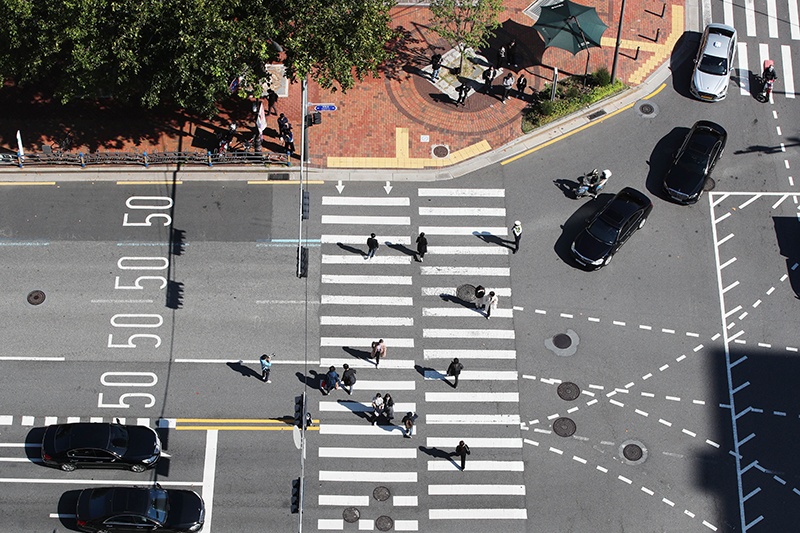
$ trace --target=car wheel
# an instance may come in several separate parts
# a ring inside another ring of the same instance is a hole
[[[639,229],[643,228],[645,224],[647,219],[645,218],[643,218],[640,222],[638,227]]]
[[[137,464],[133,464],[135,465],[131,465],[130,470],[135,473],[140,473],[145,471],[146,467],[143,465]]]
[[[610,256],[607,256],[603,263],[604,266],[607,266],[611,261],[613,257],[613,255],[608,255]]]
[[[70,472],[75,470],[76,469],[76,465],[72,463],[64,463],[60,465],[60,467],[63,471]]]

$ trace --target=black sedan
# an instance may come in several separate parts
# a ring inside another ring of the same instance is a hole
[[[691,128],[665,176],[663,186],[666,193],[675,201],[682,204],[691,204],[697,202],[702,193],[714,167],[724,151],[727,138],[727,133],[723,127],[710,121],[699,121]]]
[[[66,471],[74,471],[77,467],[128,468],[135,472],[142,472],[156,464],[161,455],[161,443],[155,431],[145,426],[125,425],[106,423],[76,423],[51,425],[46,428],[41,448],[41,454],[44,465],[57,466]]]
[[[162,533],[194,532],[202,530],[205,513],[203,500],[194,491],[184,490],[164,489],[157,485],[153,487],[103,487],[82,490],[78,497],[76,517],[78,527],[83,531],[94,533],[101,532],[132,532],[155,531]]]
[[[626,187],[617,194],[601,209],[592,217],[587,220],[587,227],[580,232],[571,246],[572,254],[580,264],[593,269],[597,269],[608,264],[613,256],[635,231],[643,227],[653,207],[652,203],[646,195],[630,187]]]

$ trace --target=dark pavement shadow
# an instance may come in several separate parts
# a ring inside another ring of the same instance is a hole
[[[310,370],[310,376],[306,376],[301,372],[296,372],[296,376],[300,382],[310,387],[315,389],[320,390],[320,381],[324,376],[324,374],[320,374],[314,370]]]
[[[513,249],[514,240],[506,240],[498,236],[487,233],[482,233],[474,232],[473,235],[474,235],[488,244],[493,244],[506,247],[506,248]]]
[[[672,73],[672,79],[673,89],[682,96],[687,98],[694,99],[689,90],[694,63],[693,59],[696,55],[702,35],[700,32],[687,31],[679,38],[674,47],[670,57],[670,69]]]
[[[791,286],[796,298],[800,298],[800,271],[797,267],[800,257],[800,221],[797,217],[773,217],[774,230],[779,248],[780,254],[786,258],[787,273]]]
[[[362,350],[354,348],[348,347],[342,347],[343,351],[344,351],[354,358],[369,362],[374,364],[374,359],[370,358],[371,351]]]
[[[583,204],[560,226],[562,230],[561,234],[554,244],[554,251],[563,262],[576,268],[583,269],[585,268],[575,261],[571,252],[570,246],[577,236],[586,226],[587,221],[598,211],[608,203],[612,199],[614,195],[610,193],[602,193],[597,198]]]
[[[344,251],[350,252],[350,253],[359,255],[366,258],[367,254],[365,252],[360,249],[338,242],[337,246]]]
[[[562,192],[567,198],[573,199],[577,199],[576,192],[580,184],[578,181],[560,178],[552,181]]]
[[[460,305],[467,308],[474,308],[474,303],[462,299],[455,295],[452,295],[444,293],[439,295],[443,301]]]
[[[387,247],[402,253],[408,256],[416,256],[416,251],[409,248],[404,245],[395,243],[387,243]]]
[[[669,168],[676,153],[680,148],[686,136],[691,129],[688,127],[675,127],[665,136],[658,141],[652,151],[648,162],[649,168],[648,174],[646,178],[646,188],[649,193],[667,202],[673,202],[663,190],[663,182],[666,172]]]
[[[347,408],[351,413],[359,418],[367,421],[371,423],[372,415],[372,411],[357,411],[356,406],[362,405],[358,402],[350,400],[337,400],[337,403]]]
[[[449,460],[453,464],[460,469],[460,463],[458,463],[452,458],[454,453],[449,452],[433,447],[419,446],[419,450],[429,456],[434,458],[445,459]]]
[[[242,360],[237,362],[229,362],[225,364],[233,370],[239,373],[244,377],[254,377],[260,380],[262,379],[262,375],[258,372],[248,366],[242,364]]]
[[[418,374],[424,378],[425,377],[425,373],[426,371],[431,372],[436,372],[436,369],[435,369],[431,367],[424,367],[420,365],[416,364],[415,365],[414,367]]]

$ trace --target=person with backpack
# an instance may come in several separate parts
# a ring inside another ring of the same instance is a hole
[[[338,374],[335,370],[335,366],[330,366],[328,371],[325,376],[324,381],[323,392],[326,396],[331,390],[340,388],[341,382]]]
[[[402,420],[403,427],[402,428],[404,432],[404,437],[412,438],[413,429],[414,425],[414,421],[418,418],[418,415],[412,412],[407,412],[407,413]]]
[[[453,388],[457,388],[458,384],[459,376],[464,366],[460,363],[458,358],[454,358],[450,364],[447,370],[447,376],[453,376],[454,378]]]
[[[343,385],[342,387],[349,395],[352,393],[353,387],[356,381],[356,370],[350,368],[348,364],[345,363],[343,366],[343,370],[342,381]]]

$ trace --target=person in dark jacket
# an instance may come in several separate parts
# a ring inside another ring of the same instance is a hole
[[[419,262],[423,262],[425,253],[427,253],[428,242],[424,232],[421,232],[416,240],[417,248],[417,259]]]
[[[459,376],[464,366],[460,363],[458,358],[454,358],[450,364],[447,370],[447,376],[453,376],[454,378],[453,388],[457,388],[458,384]]]
[[[453,455],[460,456],[461,460],[461,470],[463,471],[465,470],[466,456],[471,453],[469,448],[463,440],[461,440],[458,445]]]
[[[343,368],[342,383],[343,383],[342,387],[348,394],[352,394],[353,387],[356,381],[356,370],[350,368],[348,364],[344,363]]]
[[[389,393],[386,393],[383,398],[384,398],[384,414],[386,419],[390,424],[394,416],[394,403],[393,399]]]
[[[331,366],[325,376],[325,383],[323,391],[326,395],[335,388],[338,389],[341,384],[340,379],[338,374],[335,370],[335,366]]]

